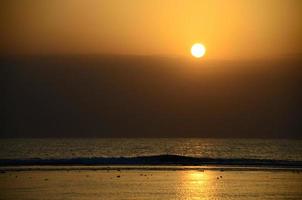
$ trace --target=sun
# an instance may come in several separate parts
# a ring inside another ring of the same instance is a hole
[[[204,56],[206,52],[206,49],[204,45],[200,43],[197,43],[193,45],[191,49],[191,52],[192,56],[197,57],[195,58],[200,58]]]

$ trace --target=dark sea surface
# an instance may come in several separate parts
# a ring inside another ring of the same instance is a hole
[[[285,165],[297,165],[301,166],[302,160],[302,140],[274,140],[252,139],[217,139],[179,138],[174,139],[168,138],[140,139],[125,139],[121,138],[109,139],[99,139],[95,138],[93,139],[4,139],[0,140],[0,160],[2,165],[22,165],[22,163],[29,164],[162,164],[200,164],[204,163],[225,164],[244,164]]]

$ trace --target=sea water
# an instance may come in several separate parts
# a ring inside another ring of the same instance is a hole
[[[237,168],[228,166],[216,168],[196,166],[107,166],[65,166],[1,166],[0,181],[0,199],[12,200],[16,199],[25,200],[38,200],[42,199],[51,200],[75,199],[88,200],[100,199],[117,200],[123,199],[127,200],[168,199],[189,200],[193,199],[208,200],[224,199],[233,200],[273,200],[282,200],[287,199],[300,200],[302,196],[301,188],[302,184],[301,167],[291,168],[260,168],[255,169],[244,166]],[[182,159],[186,162],[190,158],[235,159],[242,160],[254,159],[259,160],[269,160],[273,164],[274,160],[283,161],[291,161],[295,163],[302,163],[302,140],[220,139],[212,139],[182,138],[172,139],[168,138],[140,139],[95,139],[6,139],[0,141],[0,164],[7,160],[23,162],[34,159],[47,162],[54,161],[55,165],[60,161],[81,161],[96,158],[97,161],[122,157],[130,157],[136,160],[140,156],[154,156],[160,160],[169,157]]]
[[[92,158],[93,157],[133,157],[142,156],[165,155],[172,155],[187,156],[199,158],[228,159],[262,159],[292,161],[302,161],[302,140],[260,139],[212,139],[190,138],[154,138],[150,139],[134,138],[130,139],[122,138],[93,138],[89,139],[85,138],[69,139],[51,139],[0,139],[0,159],[29,159],[33,158],[48,159]]]

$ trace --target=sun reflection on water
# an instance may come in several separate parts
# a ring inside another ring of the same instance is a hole
[[[209,194],[209,190],[208,190],[210,182],[207,173],[206,173],[202,171],[187,171],[183,174],[181,184],[181,190],[180,188],[182,199],[192,200],[190,199],[200,199],[198,200],[208,199]]]

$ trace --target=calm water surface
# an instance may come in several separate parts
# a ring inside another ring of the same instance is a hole
[[[123,156],[132,157],[146,155],[150,155],[171,154],[197,157],[220,158],[269,159],[302,161],[302,140],[272,140],[250,139],[203,139],[191,138],[187,139],[181,138],[176,139],[158,138],[152,139],[4,139],[0,140],[0,159],[8,158],[11,159],[38,158],[62,158],[91,157],[118,157]]]
[[[288,171],[275,172],[271,171],[208,171],[188,170],[180,171],[124,170],[117,171],[117,170],[108,171],[104,170],[98,171],[91,170],[85,171],[78,171],[39,171],[9,172],[4,174],[0,174],[0,199],[11,200],[64,200],[68,199],[87,200],[105,199],[106,200],[188,200],[301,200],[302,196],[302,175]]]
[[[234,169],[224,170],[202,168],[204,169],[166,170],[156,170],[145,167],[131,170],[127,168],[113,169],[108,168],[101,170],[87,169],[79,170],[68,166],[63,170],[51,170],[47,168],[40,170],[33,168],[29,170],[9,170],[0,172],[0,199],[11,200],[38,200],[42,199],[57,200],[69,199],[90,200],[100,199],[117,200],[123,199],[127,200],[168,199],[191,200],[195,199],[204,200],[259,200],[283,200],[287,199],[296,200],[302,199],[302,175],[301,170],[291,170],[285,168],[281,170],[265,169],[260,168],[256,171],[245,168],[238,170]],[[10,139],[0,140],[0,158],[18,159],[31,158],[47,158],[108,157],[153,155],[166,154],[173,154],[187,156],[216,158],[269,159],[302,161],[302,141],[296,140],[255,140],[233,139],[178,139]]]

